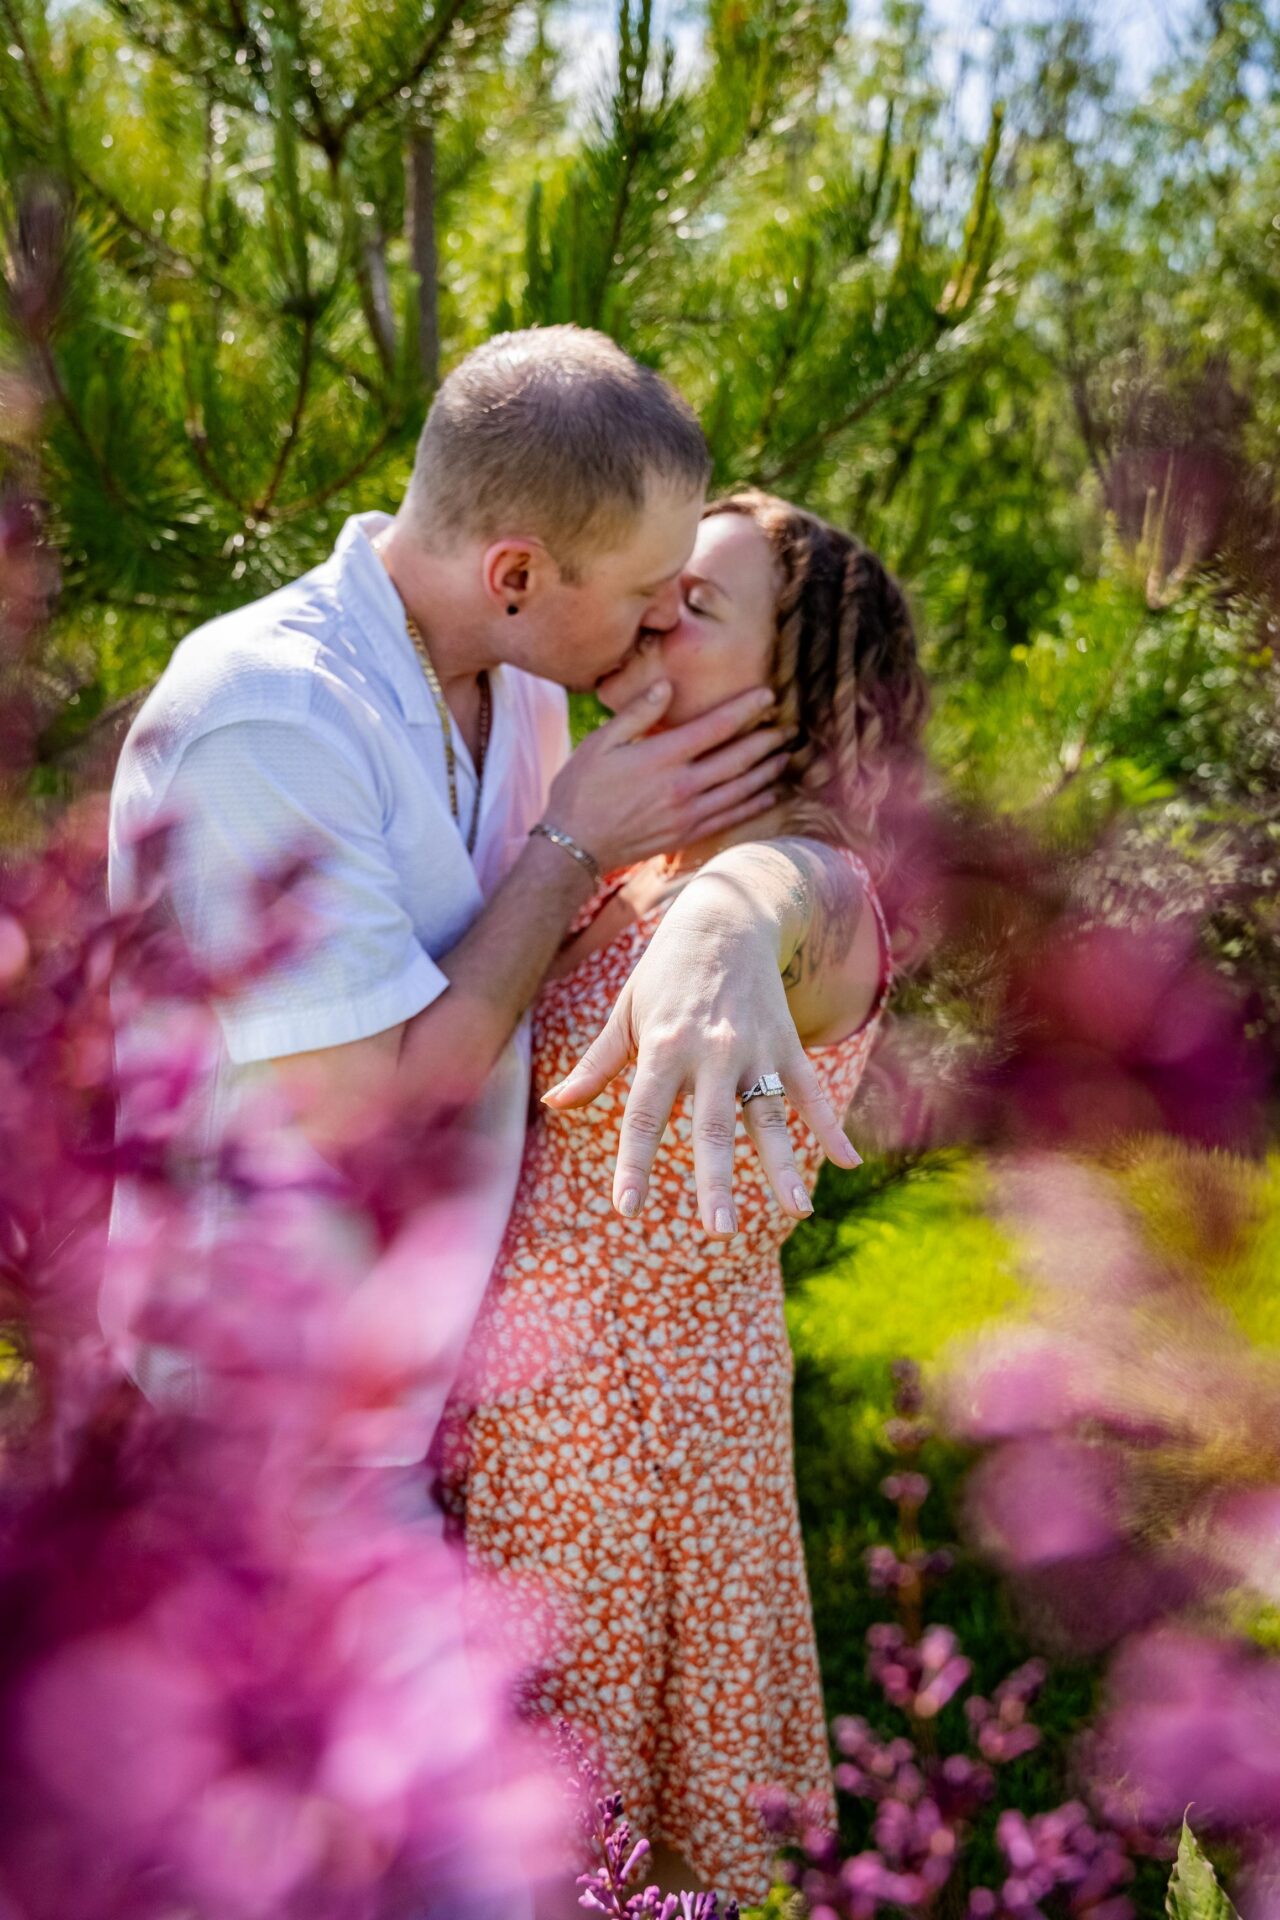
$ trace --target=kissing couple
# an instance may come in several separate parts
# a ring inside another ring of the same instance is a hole
[[[768,1889],[770,1853],[751,1791],[777,1781],[833,1819],[825,1722],[796,1505],[779,1248],[805,1214],[822,1157],[858,1164],[841,1122],[863,1073],[890,982],[890,941],[875,889],[877,812],[894,765],[915,755],[926,702],[909,611],[898,584],[861,542],[792,504],[752,490],[706,502],[711,460],[696,417],[670,387],[599,333],[552,326],[495,338],[460,362],[436,393],[398,511],[356,513],[314,571],[185,638],[133,724],[112,787],[110,885],[118,909],[137,894],[139,841],[161,818],[174,821],[172,908],[193,952],[214,959],[234,944],[246,895],[304,839],[314,852],[316,936],[284,965],[221,1001],[202,1123],[213,1138],[247,1087],[272,1077],[308,1150],[330,1155],[398,1101],[463,1115],[479,1152],[446,1268],[461,1330],[452,1390],[424,1396],[408,1458],[431,1455],[468,1554],[518,1593],[536,1580],[555,1622],[555,1651],[530,1671],[528,1708],[589,1732],[633,1822],[667,1853],[666,1872],[753,1901]],[[613,716],[570,751],[568,692],[594,693]],[[125,1234],[136,1198],[119,1184],[112,1233]]]

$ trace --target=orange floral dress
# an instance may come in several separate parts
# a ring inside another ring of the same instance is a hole
[[[754,1808],[753,1789],[778,1781],[834,1817],[826,1725],[796,1499],[791,1421],[792,1359],[784,1320],[780,1249],[794,1224],[774,1203],[754,1152],[740,1132],[735,1174],[740,1230],[730,1241],[709,1241],[699,1223],[688,1102],[681,1101],[656,1160],[645,1212],[626,1221],[610,1205],[611,1174],[628,1075],[586,1110],[562,1115],[540,1108],[531,1126],[514,1208],[444,1438],[443,1496],[463,1521],[468,1554],[509,1588],[509,1632],[527,1635],[531,1711],[568,1720],[600,1744],[608,1787],[621,1793],[632,1828],[681,1852],[705,1883],[748,1903],[765,1897],[773,1851]],[[660,905],[543,989],[533,1013],[534,1094],[562,1080],[603,1024],[658,923]],[[855,1094],[878,1024],[884,982],[871,1015],[854,1035],[810,1054],[838,1113]],[[797,1126],[796,1165],[811,1183],[822,1157],[805,1130]],[[883,917],[864,867],[850,854],[882,927]],[[578,919],[584,927],[609,897],[603,889]],[[539,1642],[550,1614],[553,1653]]]

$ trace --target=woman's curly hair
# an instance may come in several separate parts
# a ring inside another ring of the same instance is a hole
[[[926,684],[919,663],[913,623],[903,590],[875,554],[853,537],[781,499],[757,490],[745,490],[709,504],[703,517],[734,513],[753,519],[770,544],[779,578],[774,652],[769,675],[777,697],[777,723],[787,731],[793,757],[782,781],[795,789],[797,826],[808,833],[869,852],[878,813],[894,779],[916,782],[923,762],[920,738],[928,708]]]

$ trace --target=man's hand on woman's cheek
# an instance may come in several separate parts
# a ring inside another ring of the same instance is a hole
[[[580,744],[553,782],[544,816],[546,823],[568,833],[604,871],[628,866],[657,853],[674,851],[760,815],[774,805],[774,786],[788,761],[781,729],[759,725],[773,698],[766,690],[747,691],[682,726],[654,733],[673,697],[670,683],[663,680],[633,700]]]

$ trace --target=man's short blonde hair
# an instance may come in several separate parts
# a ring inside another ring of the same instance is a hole
[[[711,464],[702,430],[691,408],[667,383],[599,332],[564,325],[500,334],[468,355],[447,377],[437,392],[418,444],[407,502],[428,540],[439,543],[460,535],[488,539],[520,534],[541,539],[565,574],[572,575],[585,556],[616,545],[644,506],[647,485],[653,478],[696,493],[707,487]]]

